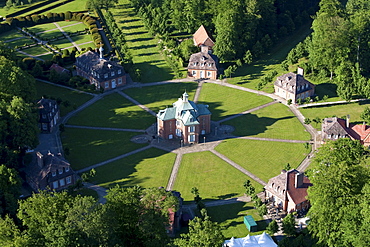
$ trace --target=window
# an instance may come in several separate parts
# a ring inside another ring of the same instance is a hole
[[[67,176],[69,177],[66,177],[66,183],[69,184],[71,183],[71,176]]]
[[[46,115],[44,114],[42,114],[42,118],[45,119],[46,119]]]
[[[181,129],[176,129],[176,135],[180,137],[181,137],[182,132]]]
[[[193,62],[193,66],[196,66],[197,63],[195,62]]]
[[[105,82],[105,88],[108,88],[109,86],[109,82]]]
[[[168,137],[170,140],[173,139],[173,135],[171,133]]]
[[[52,171],[52,175],[53,177],[56,176],[56,171]]]
[[[211,72],[209,70],[207,73],[208,78],[209,77],[211,77]]]
[[[115,76],[115,72],[113,70],[111,73],[111,76]]]
[[[68,172],[70,170],[68,166],[66,167],[65,168],[65,172]]]
[[[181,124],[181,123],[178,119],[176,122],[176,126],[180,126]]]
[[[119,74],[121,74],[121,69],[120,69],[116,72]]]
[[[210,63],[208,63],[208,66],[211,67],[213,65]]]
[[[63,172],[63,168],[62,168],[58,170],[59,174],[62,174]]]
[[[202,63],[201,66],[204,67],[204,63]]]
[[[306,88],[308,88],[308,84],[306,84]]]
[[[195,132],[195,126],[189,126],[188,129],[189,132]]]
[[[193,77],[194,76],[198,73],[194,70],[192,72]]]
[[[58,181],[54,181],[53,184],[53,189],[57,189],[58,187]]]
[[[60,187],[61,187],[65,186],[65,182],[64,178],[60,180],[59,179]]]
[[[104,78],[108,78],[108,74],[106,74],[108,73],[104,74]]]
[[[201,130],[201,134],[204,135],[205,134],[205,130]]]
[[[112,85],[115,85],[116,81],[114,78],[112,81]]]
[[[122,78],[118,78],[118,84],[122,84]]]
[[[195,142],[195,135],[193,134],[188,136],[188,141],[191,142]]]

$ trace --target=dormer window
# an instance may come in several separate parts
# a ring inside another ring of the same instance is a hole
[[[101,75],[97,74],[97,78],[100,78],[100,76]]]
[[[208,66],[211,67],[211,63],[209,63]]]
[[[52,176],[55,177],[56,175],[56,171],[52,171]]]
[[[115,72],[113,70],[111,73],[111,76],[115,76]]]
[[[328,138],[331,138],[331,135],[329,133]]]
[[[58,170],[59,174],[62,174],[63,172],[63,168]]]
[[[306,84],[306,88],[308,88],[308,84]]]
[[[201,59],[203,62],[205,59],[204,55]]]
[[[108,73],[104,74],[104,78],[108,78],[108,74],[106,74]]]
[[[193,66],[196,66],[198,64],[195,62],[193,62]]]
[[[66,167],[65,168],[65,172],[68,172],[70,170],[68,166]]]
[[[121,74],[121,69],[120,69],[116,72],[119,74]]]
[[[204,63],[202,63],[201,66],[204,67]]]

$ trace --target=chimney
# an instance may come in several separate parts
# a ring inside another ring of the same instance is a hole
[[[104,50],[102,46],[99,48],[100,54],[100,60],[104,59],[103,58],[103,50]]]
[[[208,53],[209,51],[209,47],[205,45],[201,45],[201,52]]]
[[[303,185],[303,180],[304,174],[302,173],[296,173],[295,176],[295,188],[298,188]]]
[[[303,78],[304,74],[304,69],[300,67],[298,67],[297,72],[297,74],[302,76]]]
[[[287,171],[284,169],[282,169],[281,172],[281,174],[285,174]]]
[[[36,154],[37,158],[36,156],[37,160],[37,163],[41,169],[43,166],[43,155],[39,152],[37,152]]]
[[[349,128],[350,122],[350,115],[347,115],[346,118],[346,128]]]
[[[362,129],[362,131],[366,131],[366,126],[365,122],[363,122]]]

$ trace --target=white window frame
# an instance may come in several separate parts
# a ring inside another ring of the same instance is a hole
[[[189,132],[195,132],[195,126],[189,126],[188,129]]]
[[[57,189],[59,186],[58,181],[54,181],[53,184],[53,189]]]
[[[189,136],[188,134],[188,141],[191,142],[195,142],[195,135],[194,134],[190,134]]]
[[[197,75],[197,71],[193,70],[192,73],[193,76],[196,76]]]
[[[122,78],[118,78],[118,84],[122,84]]]
[[[55,177],[56,175],[56,171],[52,171],[52,176]]]
[[[176,136],[181,137],[182,136],[182,132],[181,129],[176,129]]]
[[[65,186],[65,182],[64,178],[63,178],[59,180],[60,187],[61,187]]]
[[[210,77],[211,77],[212,73],[209,71],[207,71],[207,76]]]
[[[58,168],[58,173],[61,174],[63,174],[63,168],[59,169]]]
[[[121,69],[120,69],[116,72],[119,74],[121,74]]]
[[[68,165],[66,168],[65,166],[65,172],[68,172],[70,169]]]
[[[115,76],[115,72],[113,70],[111,73],[111,76]]]
[[[109,88],[109,82],[105,82],[105,88]]]
[[[71,182],[71,176],[67,176],[69,177],[66,177],[66,184],[71,184],[72,180]]]

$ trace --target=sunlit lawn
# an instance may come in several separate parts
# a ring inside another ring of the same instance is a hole
[[[71,37],[72,40],[78,44],[84,43],[92,41],[91,36],[88,34],[81,34],[83,35],[79,35]]]
[[[346,104],[330,105],[318,107],[300,108],[301,113],[307,118],[314,119],[317,117],[323,119],[327,117],[331,117],[336,116],[340,118],[346,118],[347,115],[350,115],[350,123],[362,123],[363,121],[360,116],[366,107],[370,107],[370,101],[362,101],[364,102],[348,103]],[[311,123],[312,126],[316,128],[321,129],[321,124]]]
[[[0,35],[1,40],[4,42],[6,42],[8,40],[16,38],[21,38],[26,36],[23,35],[15,29],[14,30],[8,31]]]
[[[79,23],[83,25],[82,22],[76,21],[60,21],[58,22],[57,22],[59,26],[63,28],[63,27]],[[84,27],[86,27],[85,25]]]
[[[263,233],[266,228],[267,224],[265,220],[258,214],[257,210],[253,208],[253,203],[249,202],[249,203],[238,202],[238,203],[211,207],[207,207],[207,211],[209,216],[211,216],[211,220],[220,223],[221,227],[223,227],[223,233],[225,238],[229,239],[232,237],[238,238],[245,237],[249,234],[252,235],[258,235]],[[246,215],[251,215],[256,222],[258,226],[258,232],[249,232],[249,231],[244,223],[244,216],[248,216]]]
[[[255,89],[257,85],[261,80],[264,76],[275,70],[280,75],[286,73],[281,67],[281,63],[286,57],[290,50],[294,47],[300,42],[304,40],[311,31],[310,27],[311,23],[297,30],[291,35],[288,36],[275,45],[273,46],[272,50],[255,61],[249,65],[244,65],[238,69],[231,79],[227,79],[227,82],[234,84],[238,84],[244,87]],[[267,85],[262,90],[271,93],[274,91],[273,86],[273,82],[276,78],[276,77]],[[297,70],[295,68],[294,72]]]
[[[49,12],[59,13],[63,13],[67,11],[76,12],[83,11],[87,10],[86,6],[86,2],[89,0],[75,0],[71,2],[70,2],[43,13],[41,14],[46,14]]]
[[[54,23],[46,23],[44,24],[40,24],[35,26],[29,27],[27,27],[28,30],[33,32],[41,36],[42,35],[44,34],[39,32],[41,32],[50,30],[54,29],[59,32],[59,31],[55,25]],[[53,32],[52,30],[51,32]],[[48,33],[47,31],[46,33]]]
[[[70,24],[66,26],[62,27],[63,30],[68,33],[69,32],[74,33],[72,32],[80,31],[84,31],[87,26],[82,23],[78,23],[77,21],[72,21],[74,22],[70,22]],[[71,25],[74,24],[76,25]],[[72,26],[69,26],[70,25]]]
[[[269,98],[264,96],[251,93],[227,87],[215,84],[211,84],[205,83],[202,88],[198,102],[209,105],[209,108],[212,114],[212,120],[215,121],[219,120],[224,117],[239,113],[267,103],[273,100]]]
[[[96,175],[93,179],[92,182],[100,186],[111,187],[117,184],[125,186],[132,186],[139,185],[143,187],[166,187],[169,179],[176,156],[174,153],[169,153],[155,148],[151,148],[132,155],[100,167],[96,168]]]
[[[113,94],[106,96],[102,99],[74,115],[68,122],[68,124],[91,126],[104,127],[122,128],[135,129],[146,129],[152,124],[156,122],[155,117],[151,115],[126,99],[122,96],[118,94]]]
[[[135,150],[146,145],[147,144],[137,144],[130,141],[130,138],[138,134],[131,132],[92,130],[88,129],[66,128],[65,132],[62,133],[61,137],[64,149],[67,146],[70,150],[70,154],[66,156],[73,168],[73,169],[78,170],[91,165],[98,163]]]
[[[230,120],[225,122],[224,123],[235,127],[235,131],[232,133],[238,136],[250,136],[268,138],[284,139],[297,140],[310,140],[310,135],[288,107],[282,104],[277,103],[266,107],[248,114]]]
[[[214,149],[223,154],[250,172],[266,182],[271,178],[279,174],[289,162],[291,168],[297,168],[303,160],[310,150],[307,150],[302,143],[291,143],[281,142],[263,141],[251,140],[229,139],[224,141]]]
[[[17,46],[22,46],[27,45],[34,44],[34,41],[27,37],[23,36],[23,38],[11,41],[12,42],[6,42],[5,45],[14,48]],[[1,35],[0,37],[1,39]]]
[[[8,9],[4,8],[6,1],[2,1],[2,3],[0,5],[0,15],[4,17],[13,13],[29,7],[34,5],[37,4],[41,3],[43,1],[39,1],[35,0],[34,2],[33,0],[31,4],[29,4],[28,1],[26,1],[23,2],[23,5],[15,6],[17,7],[12,7]]]
[[[159,49],[157,48],[158,40],[154,38],[148,32],[140,18],[135,14],[134,10],[130,5],[129,0],[120,0],[118,5],[114,8],[110,9],[120,29],[121,27],[126,40],[135,65],[141,72],[141,82],[149,82],[173,79],[173,75],[171,70],[167,65],[163,57],[159,52]]]
[[[209,151],[193,153],[183,155],[181,164],[174,186],[175,190],[180,191],[185,201],[193,201],[194,196],[191,192],[192,187],[198,187],[200,195],[203,199],[224,199],[243,195],[244,191],[243,183],[248,179],[252,182],[258,192],[262,190],[262,185],[256,182],[249,177],[233,167]]]
[[[193,100],[194,95],[197,87],[197,83],[191,82],[186,83],[182,82],[183,83],[174,83],[149,87],[135,88],[124,90],[124,93],[126,93],[140,103],[148,107],[152,110],[156,112],[167,107],[172,107],[172,105],[177,99],[182,97],[182,94],[186,91],[189,95],[189,100]]]
[[[66,108],[63,104],[60,105],[61,113],[62,116],[66,114],[74,109],[74,107],[77,107],[81,105],[92,98],[92,96],[87,94],[82,93],[57,86],[42,82],[36,80],[37,99],[35,100],[39,99],[44,96],[48,97],[48,98],[52,97],[56,99],[59,98],[63,100],[64,101],[68,101],[70,102],[70,106]]]

